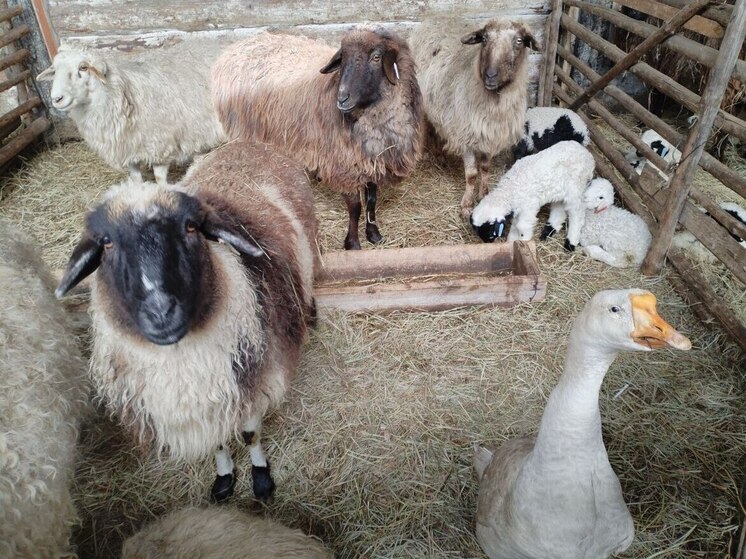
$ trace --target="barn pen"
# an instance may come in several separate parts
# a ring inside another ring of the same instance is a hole
[[[456,11],[478,23],[495,16],[521,18],[536,34],[545,51],[532,54],[530,104],[575,106],[588,124],[598,173],[612,181],[623,204],[647,220],[655,241],[642,270],[614,269],[563,247],[564,234],[527,246],[483,245],[459,213],[464,179],[462,162],[428,150],[414,173],[378,197],[385,242],[348,257],[337,252],[348,218],[335,193],[314,185],[320,249],[331,266],[318,285],[329,304],[320,304],[318,325],[306,343],[300,369],[285,403],[265,420],[262,435],[277,486],[274,500],[265,506],[252,499],[250,475],[239,476],[233,505],[319,537],[339,557],[484,557],[474,535],[477,482],[471,464],[472,443],[494,447],[509,439],[535,433],[547,397],[560,376],[571,322],[595,291],[639,286],[656,294],[662,315],[694,343],[690,353],[622,354],[613,365],[602,388],[600,402],[606,448],[635,523],[635,539],[621,558],[745,557],[746,447],[745,323],[746,319],[746,257],[730,233],[746,233],[718,204],[730,200],[746,206],[746,163],[734,141],[721,160],[700,149],[716,129],[744,142],[744,122],[719,102],[724,89],[743,88],[746,64],[742,48],[746,4],[640,0],[596,3],[584,0],[368,2],[289,1],[268,3],[155,1],[9,0],[0,5],[0,20],[6,22],[1,57],[3,99],[14,102],[0,122],[16,124],[3,136],[0,216],[16,222],[42,244],[45,261],[53,269],[62,269],[77,239],[86,210],[125,173],[111,169],[78,139],[71,124],[40,102],[49,94],[30,78],[46,67],[58,43],[82,45],[116,55],[178,64],[195,57],[214,59],[231,41],[268,28],[320,38],[335,46],[350,23],[380,21],[405,36],[425,18]],[[80,557],[117,557],[124,540],[153,519],[189,505],[205,505],[214,476],[213,461],[179,465],[135,446],[102,407],[82,432],[73,496],[81,519],[72,543]],[[667,49],[710,71],[703,90],[691,91],[652,66],[651,54]],[[608,70],[649,83],[670,98],[665,111],[654,115],[617,81],[603,79]],[[693,233],[718,259],[714,264],[690,260],[685,254],[666,250],[677,225]],[[652,128],[683,152],[682,165],[671,168],[638,139],[644,128]],[[479,299],[435,306],[449,281],[466,291],[521,295],[509,301]],[[623,157],[632,146],[672,178],[666,185],[649,167],[639,176]],[[436,292],[378,311],[364,301],[389,302],[403,285]],[[233,447],[238,472],[246,472],[252,462],[245,445]],[[513,162],[507,153],[494,161],[491,186]],[[67,306],[74,312],[85,312],[87,294],[83,288]],[[592,63],[588,52],[603,54],[605,64]],[[687,114],[699,114],[695,127],[687,129]],[[413,261],[429,267],[399,273]],[[79,332],[80,347],[86,349],[90,336]],[[358,308],[339,305],[342,294]],[[473,253],[474,270],[463,269]]]

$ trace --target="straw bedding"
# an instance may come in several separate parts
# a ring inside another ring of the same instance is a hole
[[[561,369],[571,321],[593,293],[604,288],[640,286],[657,294],[661,314],[694,342],[691,353],[658,352],[621,355],[610,370],[601,393],[604,439],[635,521],[636,538],[624,557],[645,558],[726,557],[744,510],[739,494],[746,478],[746,397],[739,352],[717,328],[702,325],[662,278],[643,278],[637,271],[612,269],[576,253],[564,253],[559,238],[538,245],[539,265],[548,279],[547,301],[504,309],[460,309],[429,314],[348,315],[322,311],[318,328],[311,335],[298,376],[286,403],[268,419],[263,435],[278,487],[275,500],[261,513],[319,536],[341,557],[483,557],[472,532],[477,487],[470,463],[472,442],[496,446],[509,438],[533,433]],[[140,454],[103,413],[83,433],[75,493],[83,522],[76,536],[80,557],[116,557],[122,540],[149,519],[184,505],[204,503],[214,476],[212,460],[186,467]],[[45,256],[53,267],[62,267],[77,237],[83,213],[105,187],[119,178],[81,144],[69,144],[38,155],[2,187],[0,214],[18,220],[44,244]],[[378,218],[388,247],[477,242],[458,217],[463,181],[460,164],[428,156],[411,179],[382,193]],[[347,219],[341,197],[317,188],[322,247],[327,250],[341,247]],[[239,480],[235,500],[242,509],[258,510],[251,497],[248,454],[242,445],[235,444]]]

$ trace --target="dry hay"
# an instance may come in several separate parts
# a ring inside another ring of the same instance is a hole
[[[263,435],[279,490],[265,514],[319,536],[342,557],[483,557],[472,532],[477,486],[470,466],[472,442],[497,445],[509,438],[533,433],[560,371],[571,320],[594,292],[609,287],[645,287],[658,295],[661,314],[692,339],[695,348],[689,353],[658,352],[621,355],[612,367],[601,392],[604,439],[637,527],[634,544],[624,557],[646,558],[725,557],[743,512],[738,493],[746,474],[746,422],[743,375],[737,363],[739,353],[720,330],[702,325],[662,278],[643,278],[637,271],[612,269],[576,253],[564,253],[560,237],[538,245],[539,265],[548,278],[547,301],[504,309],[463,309],[427,314],[350,315],[324,312],[306,347],[301,368],[286,403],[267,420]],[[103,414],[83,435],[76,491],[83,524],[77,535],[81,557],[117,557],[120,541],[144,521],[184,505],[205,502],[214,474],[212,460],[186,467],[140,455]],[[459,166],[427,158],[416,174],[400,187],[382,193],[379,221],[388,246],[477,242],[458,217],[463,178]],[[38,179],[37,160],[31,162],[20,181],[37,184],[40,191],[34,199],[57,198],[48,186],[94,200],[97,181],[78,179],[84,161],[91,161],[82,145],[61,147],[64,156],[48,178]],[[346,214],[340,197],[318,190],[317,205],[324,249],[338,249],[344,237]],[[258,509],[251,497],[250,460],[243,445],[235,444],[239,480],[235,501],[242,509]],[[45,254],[56,267],[65,261],[68,250],[65,228],[77,236],[72,215],[49,232]],[[0,214],[18,215],[29,197],[16,180],[0,207]],[[26,225],[50,219],[31,206],[24,215]],[[41,163],[55,156],[56,151],[38,156]]]

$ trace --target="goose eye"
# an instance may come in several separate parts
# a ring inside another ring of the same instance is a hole
[[[187,221],[185,227],[186,232],[188,233],[192,233],[196,232],[196,225],[195,223],[191,221]]]
[[[610,310],[613,313],[617,313],[621,312],[621,308],[617,306],[612,306]]]
[[[106,249],[110,249],[113,247],[113,243],[110,238],[111,237],[105,236],[103,236],[100,241],[100,244]]]

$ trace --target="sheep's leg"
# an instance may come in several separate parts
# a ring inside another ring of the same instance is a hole
[[[130,163],[128,166],[128,171],[130,178],[138,181],[142,181],[142,174],[140,169],[138,165],[134,163]]]
[[[154,165],[153,170],[156,182],[158,185],[165,186],[167,185],[167,178],[168,174],[169,164],[163,165]]]
[[[607,251],[600,246],[596,245],[583,246],[583,251],[591,258],[602,262],[610,266],[619,268],[628,266],[630,262]]]
[[[365,189],[366,197],[366,237],[369,242],[373,244],[378,244],[384,241],[381,235],[376,222],[376,214],[375,216],[377,197],[377,185],[373,182],[368,182]]]
[[[538,210],[528,210],[514,216],[509,235],[508,233],[507,241],[513,241],[518,240],[527,241],[532,239],[534,228],[538,220],[537,217]]]
[[[566,208],[568,215],[568,224],[567,237],[564,244],[565,249],[572,252],[579,243],[580,237],[580,233],[584,224],[585,216],[585,210],[581,207],[576,208]]]
[[[345,194],[344,197],[347,207],[349,216],[348,232],[344,244],[345,250],[360,250],[361,248],[358,231],[358,227],[362,206],[359,194],[355,193],[356,194]]]
[[[219,445],[216,451],[215,456],[217,475],[211,490],[211,499],[217,503],[223,502],[233,495],[235,484],[235,468],[231,456],[230,451],[222,445]]]
[[[487,195],[489,186],[490,169],[491,163],[491,156],[480,152],[478,160],[480,175],[480,183],[478,197],[480,201],[483,198]]]
[[[543,241],[552,236],[556,232],[561,230],[563,225],[567,218],[567,216],[564,207],[561,203],[555,203],[550,206],[550,211],[547,223],[543,229],[539,239]]]
[[[244,423],[243,430],[243,437],[245,442],[249,447],[250,455],[252,466],[252,476],[253,490],[256,498],[263,502],[267,502],[272,496],[275,490],[275,484],[270,473],[270,465],[266,458],[262,448],[260,439],[261,425],[261,416],[253,416]]]
[[[461,201],[461,208],[462,218],[468,222],[475,204],[475,191],[478,172],[475,153],[467,147],[464,152],[463,158],[465,177],[466,182],[464,194]]]

